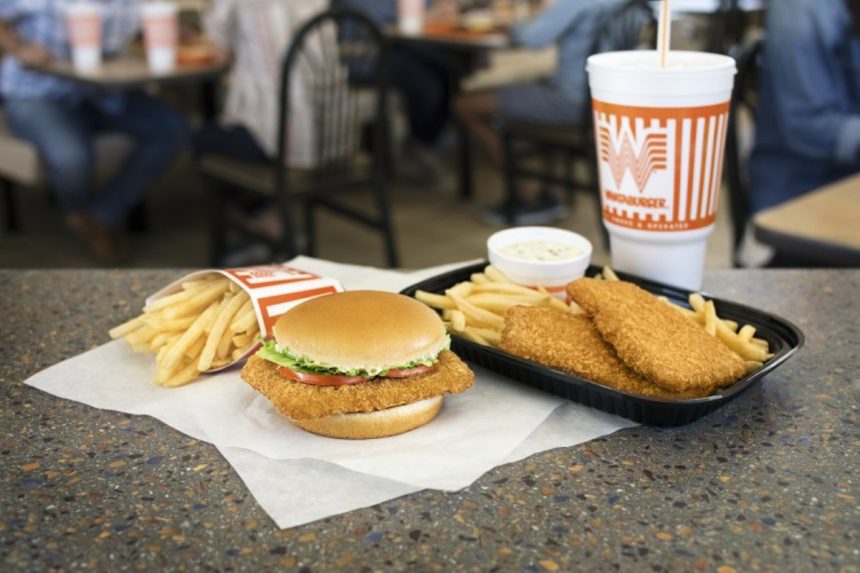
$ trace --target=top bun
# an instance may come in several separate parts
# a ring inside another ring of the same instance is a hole
[[[436,356],[447,344],[446,330],[439,316],[424,304],[407,296],[381,291],[350,291],[321,296],[302,303],[289,310],[278,320],[273,329],[276,342],[285,347],[295,356],[303,356],[322,365],[335,367],[343,370],[358,369],[373,371],[400,367],[414,360]]]

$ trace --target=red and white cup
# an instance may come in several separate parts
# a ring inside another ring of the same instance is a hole
[[[281,264],[227,269],[212,269],[197,271],[182,277],[149,296],[146,300],[147,305],[159,299],[183,290],[182,283],[209,274],[219,274],[229,279],[249,295],[255,311],[261,336],[265,338],[271,335],[273,327],[278,318],[294,306],[308,299],[343,291],[341,284],[335,279],[321,276]],[[230,364],[208,371],[214,373],[248,357],[258,349],[260,345],[254,345],[242,356]]]
[[[418,34],[424,29],[425,19],[425,0],[397,0],[398,18],[398,27],[401,33],[414,35]]]
[[[91,2],[72,2],[66,6],[65,11],[66,24],[70,43],[73,66],[79,72],[91,72],[99,69],[102,61],[102,32],[103,10],[101,5]]]
[[[714,229],[719,195],[731,96],[736,68],[733,58],[711,53],[670,51],[667,67],[661,68],[655,51],[629,51],[598,54],[590,57],[587,66],[592,97],[603,220],[609,233],[613,268],[695,291],[701,287],[708,238]]]
[[[164,73],[172,71],[176,67],[179,33],[178,6],[172,2],[162,1],[144,2],[142,9],[142,20],[146,55],[149,68],[155,73]]]

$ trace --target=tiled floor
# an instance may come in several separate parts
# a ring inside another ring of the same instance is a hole
[[[393,190],[395,220],[403,267],[416,268],[485,256],[485,239],[496,229],[479,221],[474,214],[477,205],[493,201],[501,196],[500,178],[483,163],[476,169],[477,197],[470,203],[462,203],[453,187],[435,189],[422,185],[397,182]],[[174,169],[150,197],[150,231],[132,236],[130,241],[133,252],[132,267],[198,267],[207,265],[207,238],[205,228],[205,196],[188,163],[182,162]],[[0,232],[0,268],[52,268],[97,266],[65,228],[60,213],[40,191],[18,192],[23,229],[15,235]],[[319,227],[321,232],[318,256],[337,261],[381,266],[385,262],[379,235],[331,216],[322,215]],[[557,226],[574,230],[588,237],[595,245],[595,263],[609,262],[608,252],[602,245],[592,197],[578,192],[571,214]],[[723,206],[716,230],[710,239],[707,264],[713,267],[729,266],[729,239],[728,210]]]

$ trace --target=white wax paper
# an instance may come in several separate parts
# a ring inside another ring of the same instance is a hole
[[[214,444],[236,470],[256,499],[281,528],[293,526],[392,499],[424,488],[456,490],[469,485],[489,469],[550,448],[576,444],[633,424],[628,421],[579,406],[476,367],[475,387],[462,394],[447,397],[443,411],[432,423],[405,434],[377,440],[349,441],[325,438],[299,430],[275,411],[268,400],[241,381],[238,369],[225,371],[180,388],[168,389],[153,385],[154,363],[151,355],[135,355],[123,341],[114,341],[44,370],[25,382],[51,394],[101,408],[152,416],[186,434]],[[452,265],[411,273],[405,273],[345,265],[301,257],[290,262],[291,266],[340,280],[347,290],[368,289],[397,290],[460,265]],[[304,494],[306,482],[316,492],[312,500]]]

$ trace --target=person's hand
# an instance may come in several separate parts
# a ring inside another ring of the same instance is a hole
[[[41,44],[24,44],[17,48],[14,53],[13,56],[26,66],[33,67],[41,66],[46,64],[52,59],[50,54]]]

